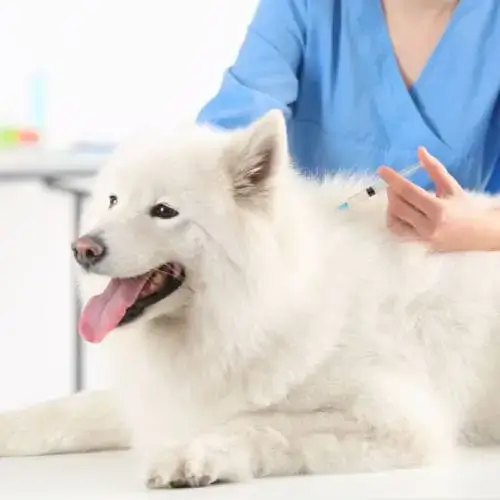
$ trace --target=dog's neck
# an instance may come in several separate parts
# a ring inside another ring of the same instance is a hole
[[[304,287],[302,280],[315,279],[312,273],[316,272],[315,253],[321,246],[322,231],[315,220],[314,205],[308,199],[312,194],[302,188],[302,180],[298,189],[290,189],[290,185],[278,195],[274,210],[269,219],[249,218],[233,237],[238,244],[231,249],[215,243],[210,250],[209,257],[203,263],[201,276],[193,282],[194,292],[189,321],[195,335],[208,344],[213,343],[213,335],[223,338],[215,343],[239,351],[247,357],[258,351],[261,343],[285,328],[287,317],[281,309],[285,303],[289,307],[301,307],[301,291]],[[241,325],[245,325],[245,335],[234,335]],[[241,345],[242,338],[247,345]],[[239,345],[233,342],[238,339]],[[279,198],[287,195],[287,199]]]

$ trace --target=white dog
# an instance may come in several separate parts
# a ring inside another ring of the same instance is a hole
[[[90,300],[82,315],[81,334],[90,341],[102,341],[116,375],[116,392],[86,393],[0,416],[0,455],[42,454],[132,447],[139,452],[148,487],[198,486],[275,475],[351,472],[415,466],[450,459],[457,444],[488,444],[500,438],[500,253],[433,254],[422,244],[400,242],[385,229],[385,195],[344,212],[335,208],[360,187],[360,182],[336,177],[320,185],[298,175],[289,162],[284,121],[279,112],[271,112],[246,129],[229,132],[194,126],[162,140],[139,141],[120,149],[99,176],[86,222],[85,235],[74,244],[75,257],[86,271],[81,284]],[[473,195],[479,205],[500,205],[497,199]]]

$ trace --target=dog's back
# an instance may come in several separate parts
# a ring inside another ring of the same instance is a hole
[[[336,211],[339,202],[369,183],[370,179],[354,179],[336,177],[317,188],[319,201],[330,229],[325,228],[324,246],[330,244],[328,262],[316,262],[324,271],[323,288],[305,292],[315,297],[315,316],[335,315],[342,329],[331,336],[335,346],[330,357],[306,383],[291,392],[287,399],[287,407],[338,407],[370,395],[380,379],[380,393],[390,393],[397,386],[405,387],[406,395],[419,412],[441,413],[455,429],[458,438],[483,441],[500,434],[497,419],[500,415],[500,405],[495,401],[500,385],[500,252],[432,253],[423,244],[403,242],[391,235],[385,225],[386,198],[382,195],[348,211]],[[299,350],[315,349],[314,333],[308,332],[297,346]],[[475,194],[476,203],[498,207],[498,200]],[[390,418],[390,402],[385,402],[384,415]],[[401,395],[399,391],[393,395],[396,401]]]

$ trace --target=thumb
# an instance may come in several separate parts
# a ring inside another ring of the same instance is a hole
[[[463,193],[463,190],[459,184],[442,163],[428,152],[426,148],[420,147],[418,150],[418,157],[422,165],[425,169],[434,183],[436,188],[436,193],[438,197],[445,197],[459,195]]]

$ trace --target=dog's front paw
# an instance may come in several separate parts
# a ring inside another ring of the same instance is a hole
[[[202,487],[221,482],[245,480],[249,475],[248,471],[238,463],[231,460],[228,449],[224,446],[212,446],[208,443],[198,442],[187,447],[173,450],[167,450],[162,454],[158,455],[149,469],[146,482],[147,487],[152,489],[167,488]]]
[[[212,484],[219,480],[220,468],[218,457],[210,454],[196,453],[191,447],[187,449],[167,451],[156,459],[149,471],[147,481],[147,486],[152,489],[163,488],[200,487]]]

